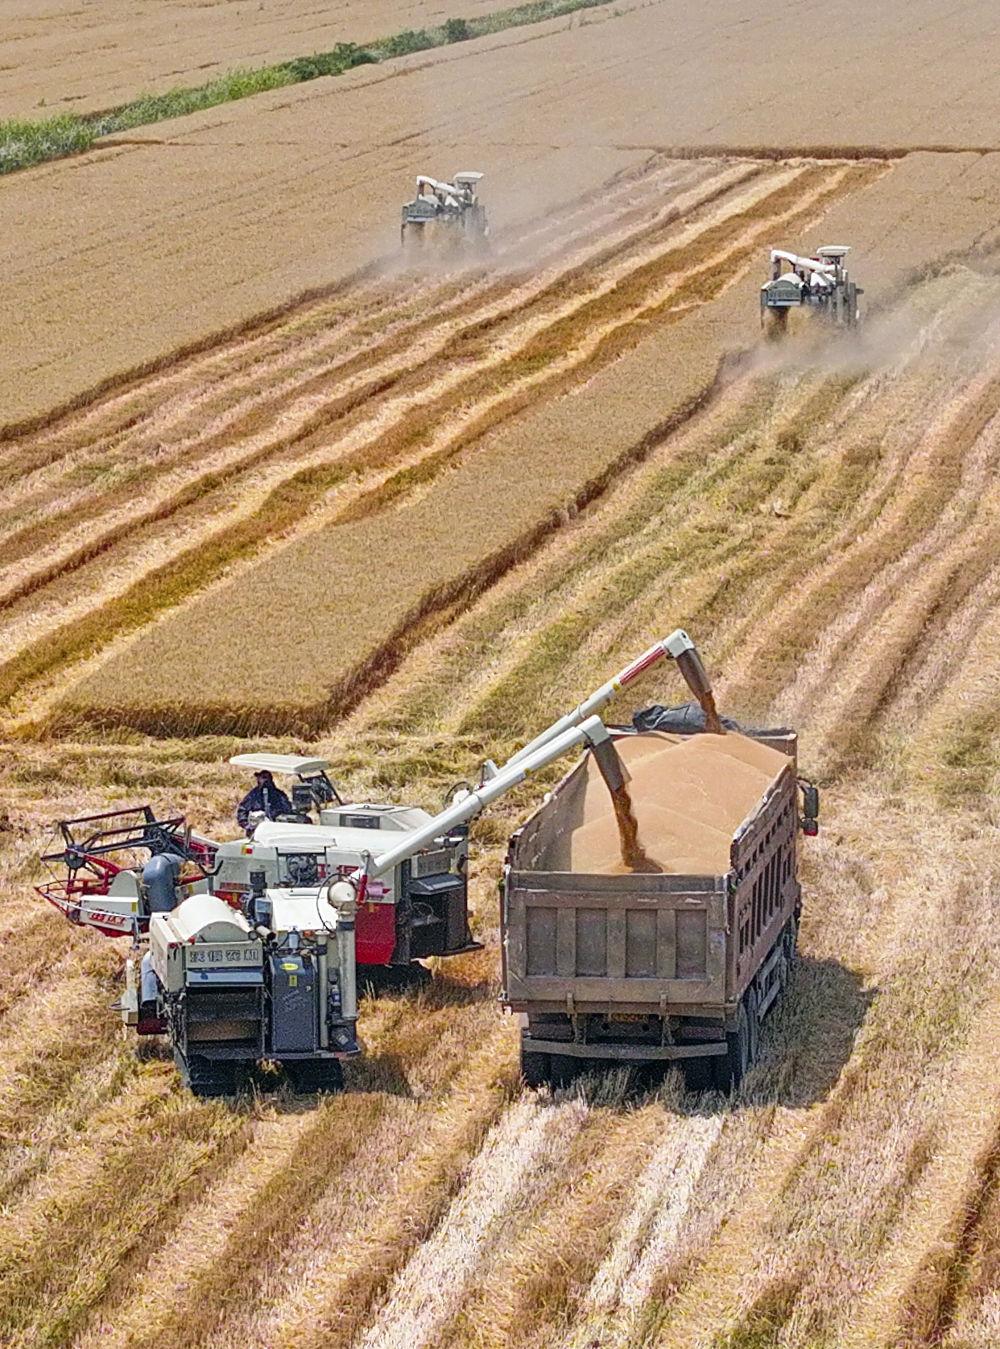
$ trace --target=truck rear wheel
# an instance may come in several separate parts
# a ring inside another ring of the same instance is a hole
[[[778,998],[782,996],[788,985],[790,979],[791,967],[786,948],[783,941],[780,953],[777,960],[775,976],[778,987]]]
[[[521,1069],[526,1085],[530,1087],[551,1086],[553,1089],[568,1086],[585,1062],[569,1055],[553,1054],[522,1050],[521,1059]]]
[[[569,1086],[578,1072],[585,1066],[585,1061],[569,1055],[553,1054],[548,1057],[550,1061],[549,1080],[553,1088]]]
[[[308,1094],[334,1092],[340,1091],[343,1087],[343,1072],[340,1062],[334,1059],[285,1061],[282,1066],[296,1094]]]
[[[545,1053],[521,1050],[521,1072],[526,1085],[531,1088],[536,1088],[549,1084],[551,1071],[550,1056]]]
[[[757,1054],[759,1031],[756,1013],[756,1000],[749,990],[739,1004],[736,1029],[726,1035],[727,1051],[725,1055],[719,1055],[712,1058],[714,1085],[719,1092],[728,1093],[737,1089],[752,1066]]]

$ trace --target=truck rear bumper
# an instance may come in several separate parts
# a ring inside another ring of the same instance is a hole
[[[727,1045],[723,1042],[712,1042],[664,1045],[632,1044],[582,1043],[574,1041],[544,1040],[525,1035],[522,1040],[522,1047],[525,1052],[546,1053],[598,1060],[634,1062],[662,1061],[723,1055],[727,1053]]]

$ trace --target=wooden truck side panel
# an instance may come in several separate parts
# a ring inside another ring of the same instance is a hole
[[[515,1010],[567,1010],[568,1002],[581,1010],[596,1009],[623,1012],[721,1006],[725,1000],[728,899],[724,879],[653,875],[595,875],[509,871],[506,878],[503,915],[505,1001]]]
[[[801,892],[797,877],[798,819],[796,778],[791,766],[785,769],[757,812],[741,827],[732,844],[730,882],[732,905],[732,922],[727,957],[727,983],[731,1000],[739,1000],[753,979],[788,920],[799,908]]]

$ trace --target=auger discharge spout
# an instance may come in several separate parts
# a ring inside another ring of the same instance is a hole
[[[666,657],[672,658],[706,715],[706,728],[715,734],[724,732],[715,707],[710,682],[693,640],[683,629],[678,628],[665,638],[655,643],[590,695],[574,709],[548,727],[508,760],[508,766],[518,763],[568,728],[579,724],[608,704],[618,691],[627,687]]]

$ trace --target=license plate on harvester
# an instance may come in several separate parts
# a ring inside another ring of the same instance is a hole
[[[192,946],[187,952],[187,967],[223,969],[221,968],[242,968],[248,966],[256,967],[262,964],[261,948],[255,943],[248,943],[244,945],[236,944],[230,945],[200,944]]]

